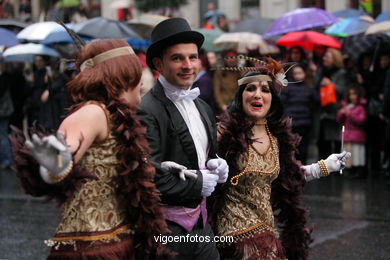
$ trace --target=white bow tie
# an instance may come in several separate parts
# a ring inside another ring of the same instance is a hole
[[[192,100],[196,99],[199,95],[200,91],[198,87],[191,89],[186,90],[182,90],[169,83],[162,75],[159,75],[159,80],[162,85],[164,89],[164,91],[167,97],[173,101],[188,100]]]

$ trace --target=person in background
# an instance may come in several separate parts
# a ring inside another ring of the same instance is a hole
[[[288,73],[287,78],[290,82],[287,87],[282,89],[281,95],[281,99],[285,109],[285,115],[292,118],[292,131],[300,136],[301,138],[298,148],[298,152],[296,158],[304,164],[306,164],[311,131],[313,122],[313,109],[319,107],[319,96],[317,91],[312,87],[306,85],[304,67],[299,64],[292,67]]]
[[[367,149],[369,168],[373,176],[379,176],[382,169],[382,156],[384,149],[386,123],[381,118],[381,114],[383,109],[384,91],[384,85],[386,82],[386,73],[390,66],[390,53],[381,53],[375,65],[373,75],[373,80],[369,82],[366,91],[367,103],[368,101],[367,110],[368,117],[366,125],[367,133]]]
[[[43,108],[43,104],[45,100],[43,93],[48,89],[49,79],[47,67],[48,61],[48,57],[37,55],[34,58],[34,63],[32,72],[31,74],[31,70],[26,67],[25,73],[28,85],[30,85],[28,93],[27,107],[28,117],[28,125],[31,126],[36,122],[41,123],[40,120],[46,118],[46,112]]]
[[[350,152],[354,155],[351,160],[347,160],[346,169],[345,173],[347,177],[364,177],[366,172],[366,156],[365,147],[366,137],[365,126],[367,115],[365,106],[367,101],[362,97],[360,88],[356,87],[350,87],[345,94],[345,98],[342,102],[342,108],[338,111],[337,118],[339,123],[345,126],[344,141],[345,142],[344,147],[346,151]]]
[[[205,101],[212,109],[215,113],[216,108],[215,105],[215,100],[213,90],[213,84],[212,75],[210,71],[210,65],[208,61],[208,59],[205,53],[201,51],[200,52],[200,57],[199,55],[200,63],[200,69],[198,74],[192,86],[192,88],[199,88],[200,92],[200,93],[199,97]]]
[[[9,129],[10,120],[14,112],[14,105],[11,94],[12,84],[10,73],[6,70],[6,66],[2,58],[0,58],[0,169],[10,168],[12,161],[12,155],[10,143],[8,139]]]
[[[328,47],[323,58],[322,67],[317,72],[315,84],[317,90],[320,91],[320,87],[325,87],[333,83],[336,96],[335,102],[320,107],[319,124],[319,138],[318,142],[319,152],[319,157],[322,158],[329,154],[340,150],[340,141],[339,136],[341,128],[340,124],[337,121],[337,113],[341,106],[341,102],[347,89],[353,85],[349,80],[344,69],[343,58],[341,52],[335,49],[329,48]]]
[[[233,99],[236,89],[236,83],[239,75],[233,71],[222,70],[217,68],[218,69],[214,72],[213,81],[213,85],[214,95],[216,103],[217,109],[217,113],[221,113],[227,110],[228,106]],[[237,52],[233,51],[226,51],[222,53],[223,61],[223,67],[233,67],[237,66],[237,59],[233,58],[237,56]]]

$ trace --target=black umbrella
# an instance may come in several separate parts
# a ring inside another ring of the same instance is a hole
[[[366,35],[363,33],[344,38],[342,45],[342,51],[350,56],[353,60],[357,60],[362,54],[367,53],[373,53],[375,57],[379,53],[377,52],[390,51],[390,36],[383,34],[374,34]]]
[[[73,29],[76,33],[80,35],[85,36],[96,38],[126,38],[137,39],[141,39],[143,38],[133,30],[124,24],[118,21],[108,19],[101,17],[97,17],[88,20],[84,22],[74,25]]]
[[[236,25],[233,31],[234,32],[250,32],[259,34],[263,34],[268,31],[269,26],[273,23],[275,19],[258,17],[257,18],[253,18],[246,20],[242,21]]]

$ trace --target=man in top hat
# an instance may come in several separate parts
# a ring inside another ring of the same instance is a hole
[[[187,21],[181,18],[172,18],[163,21],[156,26],[152,33],[152,43],[146,52],[147,65],[160,73],[156,84],[142,99],[139,115],[147,127],[147,136],[151,150],[151,160],[155,165],[158,172],[155,182],[161,194],[161,198],[164,205],[164,214],[171,232],[168,236],[182,236],[180,242],[168,242],[168,247],[178,253],[175,259],[219,259],[219,255],[213,239],[213,233],[210,226],[207,222],[206,197],[211,195],[217,183],[224,183],[228,176],[228,167],[226,161],[216,157],[216,132],[215,119],[211,108],[202,100],[198,98],[199,88],[190,89],[193,83],[200,67],[198,51],[204,40],[203,35],[191,29]]]

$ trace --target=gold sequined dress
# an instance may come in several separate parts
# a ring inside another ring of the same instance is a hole
[[[62,217],[54,237],[46,242],[52,249],[48,259],[133,259],[133,236],[133,228],[128,221],[126,211],[125,198],[118,193],[119,179],[120,178],[117,169],[119,162],[116,156],[115,146],[117,148],[117,143],[111,132],[108,137],[102,142],[97,144],[93,144],[85,153],[83,157],[77,164],[94,174],[97,178],[80,184],[80,186],[70,199],[62,205]]]
[[[282,248],[274,222],[274,217],[270,201],[271,191],[271,183],[277,178],[280,169],[278,155],[278,149],[276,138],[272,137],[272,141],[267,151],[263,154],[259,153],[251,144],[248,148],[247,153],[239,158],[239,165],[242,170],[237,178],[233,178],[225,195],[224,204],[216,219],[216,235],[221,236],[233,236],[235,242],[231,243],[219,243],[220,252],[225,259],[285,259]],[[233,185],[236,181],[238,185]]]

